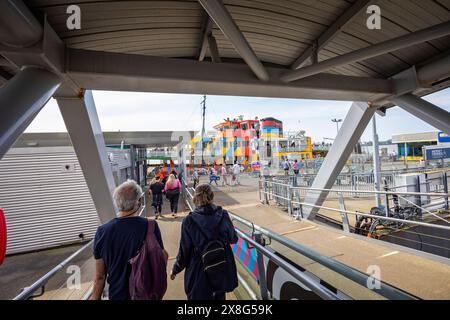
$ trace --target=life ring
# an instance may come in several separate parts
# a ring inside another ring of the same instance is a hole
[[[7,232],[6,221],[3,210],[0,207],[0,266],[3,262],[6,254],[7,238]]]

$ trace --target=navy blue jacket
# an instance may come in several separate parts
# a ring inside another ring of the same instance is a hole
[[[173,269],[174,275],[185,269],[184,283],[185,291],[189,300],[207,300],[214,299],[213,291],[210,286],[202,269],[201,253],[203,247],[207,242],[215,237],[215,231],[220,222],[218,239],[225,243],[227,261],[230,261],[228,272],[225,278],[231,291],[238,286],[237,272],[233,254],[230,245],[237,242],[238,238],[233,225],[227,212],[219,206],[211,205],[198,207],[183,220],[181,230],[181,238],[179,250]],[[209,239],[205,239],[204,235],[199,231],[199,225],[202,229],[203,233],[207,235]]]

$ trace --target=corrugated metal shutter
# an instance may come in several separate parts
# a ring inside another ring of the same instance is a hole
[[[80,240],[79,235],[84,234],[85,239],[92,239],[99,223],[97,214],[80,166],[72,147],[54,147],[52,148],[23,148],[11,149],[0,162],[0,207],[4,208],[8,229],[8,239],[7,254],[16,253],[47,248],[76,242]]]

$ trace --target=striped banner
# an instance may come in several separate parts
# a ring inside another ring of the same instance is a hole
[[[249,248],[248,243],[240,237],[237,243],[232,245],[232,249],[235,257],[239,259],[243,265],[247,268],[257,281],[259,281],[259,272],[257,262],[257,251],[253,248]],[[237,228],[237,230],[244,233],[245,232]],[[249,237],[254,238],[250,236],[250,234]]]

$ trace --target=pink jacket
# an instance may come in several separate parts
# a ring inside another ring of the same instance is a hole
[[[171,188],[169,189],[177,189],[177,187],[180,191],[182,190],[182,186],[179,180],[177,179],[176,178],[175,185]],[[167,192],[169,188],[168,183],[166,183],[165,186],[164,190],[167,194]]]

